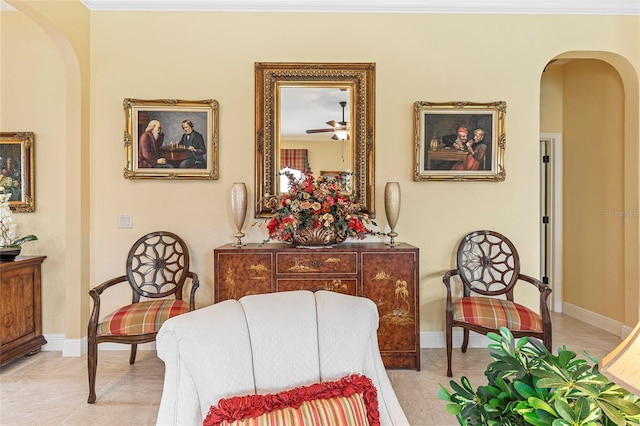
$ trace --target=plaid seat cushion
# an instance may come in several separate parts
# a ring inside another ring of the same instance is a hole
[[[542,321],[540,316],[533,311],[519,304],[507,300],[487,297],[475,297],[464,297],[455,302],[453,308],[453,319],[456,321],[463,321],[472,324],[494,329],[497,329],[503,326],[513,331],[535,331],[542,332]]]
[[[184,300],[166,299],[158,300],[135,303],[125,306],[110,314],[105,317],[98,323],[97,335],[137,335],[157,332],[165,321],[169,318],[188,312],[188,305]]]

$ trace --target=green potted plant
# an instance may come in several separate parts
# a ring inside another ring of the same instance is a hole
[[[562,346],[554,356],[539,340],[523,337],[516,341],[508,329],[502,327],[499,334],[490,332],[488,336],[493,342],[488,345],[493,361],[486,367],[485,374],[488,383],[474,390],[466,377],[461,377],[460,383],[450,380],[451,390],[441,385],[438,395],[440,399],[448,402],[447,411],[455,416],[461,425],[526,425],[579,426],[640,425],[640,398],[610,381],[598,371],[598,361],[584,353],[594,364],[576,357],[576,353]]]

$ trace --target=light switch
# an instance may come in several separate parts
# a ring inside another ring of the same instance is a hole
[[[132,215],[128,214],[119,214],[118,219],[118,228],[132,228],[133,226],[132,219]]]

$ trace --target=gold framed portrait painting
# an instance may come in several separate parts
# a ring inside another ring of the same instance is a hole
[[[33,132],[2,132],[0,135],[0,187],[2,187],[4,192],[11,195],[9,199],[9,206],[12,212],[35,212],[35,199],[34,190],[35,186],[34,177],[34,145],[35,137]]]
[[[171,99],[155,100],[145,100],[125,98],[123,104],[125,112],[125,131],[124,138],[125,158],[124,177],[128,179],[201,179],[218,180],[218,102],[213,99],[192,101]]]
[[[439,103],[419,101],[414,103],[414,181],[441,180],[462,181],[504,181],[506,176],[504,164],[504,154],[506,141],[505,126],[506,103],[502,101],[488,103],[460,102]]]

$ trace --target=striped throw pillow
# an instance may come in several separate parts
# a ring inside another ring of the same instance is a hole
[[[219,400],[217,407],[213,405],[203,423],[206,426],[262,426],[267,425],[290,426],[380,426],[376,389],[370,379],[365,376],[355,374],[336,381],[324,382],[288,390],[275,394],[238,396]]]

